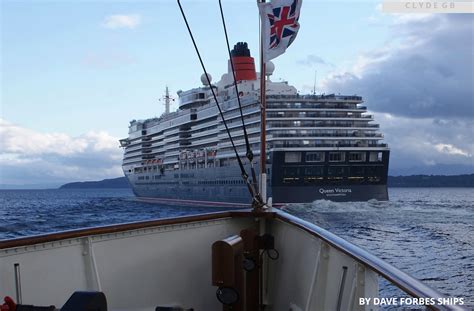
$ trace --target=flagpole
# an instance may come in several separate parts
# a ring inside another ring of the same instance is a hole
[[[260,15],[260,99],[261,121],[260,149],[260,192],[263,202],[266,203],[267,201],[267,197],[266,158],[266,83],[265,79],[266,75],[266,65],[264,61],[264,22]],[[265,0],[259,0],[260,3],[265,3]]]

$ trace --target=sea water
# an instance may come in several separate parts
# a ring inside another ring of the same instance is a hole
[[[327,201],[316,201],[312,203],[291,205],[283,208],[288,212],[326,229],[371,252],[397,267],[444,293],[454,297],[462,297],[469,306],[474,307],[474,191],[469,188],[389,188],[390,201],[386,202],[373,201],[364,202],[339,203]],[[162,205],[138,202],[129,189],[101,189],[81,190],[0,190],[0,240],[52,232],[88,227],[177,216],[189,215],[223,210],[219,208]],[[382,279],[380,283],[382,297],[401,297],[402,293]]]

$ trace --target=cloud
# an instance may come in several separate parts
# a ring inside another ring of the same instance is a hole
[[[451,144],[447,144],[439,143],[434,146],[435,148],[438,152],[444,153],[452,155],[460,155],[466,157],[472,157],[472,154],[471,154],[466,151],[456,147]]]
[[[42,133],[13,124],[0,118],[0,184],[42,184],[61,183],[73,181],[94,180],[116,177],[122,175],[121,167],[122,151],[119,147],[118,139],[105,132],[96,132],[92,131],[76,137],[72,137],[63,133]]]
[[[414,174],[413,168],[432,167],[424,172],[436,172],[437,168],[444,167],[446,172],[452,171],[457,173],[473,171],[474,138],[472,134],[474,129],[474,80],[473,76],[474,60],[473,36],[474,32],[474,17],[468,14],[403,14],[393,16],[393,22],[388,26],[392,33],[390,42],[376,49],[362,53],[351,68],[334,72],[323,80],[322,89],[327,93],[359,94],[363,96],[369,109],[375,114],[375,120],[379,123],[391,150],[390,167],[391,172],[402,172],[406,174]]]
[[[474,121],[465,119],[452,120],[444,119],[414,118],[393,115],[388,113],[374,113],[376,119],[381,125],[381,130],[385,136],[385,140],[391,149],[390,166],[392,172],[414,167],[452,165],[461,165],[467,168],[470,167],[470,172],[474,171],[473,161],[474,147],[474,140],[472,133],[474,126]],[[408,174],[414,173],[407,171]]]
[[[103,27],[110,29],[115,29],[124,28],[133,29],[137,27],[141,22],[141,16],[138,14],[130,14],[128,15],[111,15],[106,17],[102,23]]]
[[[353,94],[357,93],[363,95],[373,111],[386,112],[394,115],[421,118],[474,118],[473,96],[474,74],[473,40],[474,18],[469,14],[435,14],[414,18],[399,15],[391,27],[394,33],[390,44],[375,50],[362,54],[352,69],[332,74],[322,82],[325,92],[332,92]]]

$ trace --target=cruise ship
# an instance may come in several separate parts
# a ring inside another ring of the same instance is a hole
[[[201,75],[202,86],[186,91],[178,91],[180,109],[169,113],[169,95],[166,110],[162,117],[130,121],[129,136],[119,142],[124,149],[123,170],[137,197],[202,204],[226,203],[247,205],[252,200],[242,176],[235,153],[211,91],[216,95],[239,155],[245,159],[246,146],[238,99],[240,100],[250,146],[255,156],[252,164],[247,160],[244,164],[247,169],[254,165],[259,176],[258,164],[260,152],[260,74],[256,72],[254,60],[246,43],[238,42],[231,53],[238,90],[237,95],[230,59],[227,71],[218,82],[213,83],[210,76]],[[308,202],[322,199],[338,201],[388,200],[387,177],[389,159],[389,149],[372,115],[368,114],[362,98],[356,95],[314,94],[302,95],[286,81],[271,81],[274,64],[268,62],[266,68],[266,160],[267,196],[272,198],[273,205]]]

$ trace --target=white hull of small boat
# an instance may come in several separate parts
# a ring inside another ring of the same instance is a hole
[[[7,295],[19,300],[24,304],[62,306],[74,291],[102,291],[106,297],[109,310],[154,310],[158,306],[178,306],[184,309],[203,310],[222,310],[223,306],[216,297],[216,290],[219,282],[228,287],[219,277],[228,272],[232,275],[242,276],[242,284],[234,286],[239,294],[239,306],[231,310],[255,310],[252,305],[265,305],[267,310],[377,310],[376,306],[359,306],[359,298],[378,297],[378,280],[380,274],[413,296],[426,297],[444,297],[438,293],[409,276],[363,250],[320,228],[280,211],[257,213],[246,211],[234,211],[86,229],[0,242],[0,295]],[[274,245],[265,251],[265,247],[259,247],[258,253],[256,285],[246,270],[234,271],[234,267],[226,267],[225,255],[212,245],[218,240],[231,247],[238,261],[253,253],[241,246],[233,247],[242,243],[239,234],[245,229],[255,230],[260,238],[264,233],[274,238]],[[229,236],[237,244],[227,243]]]

